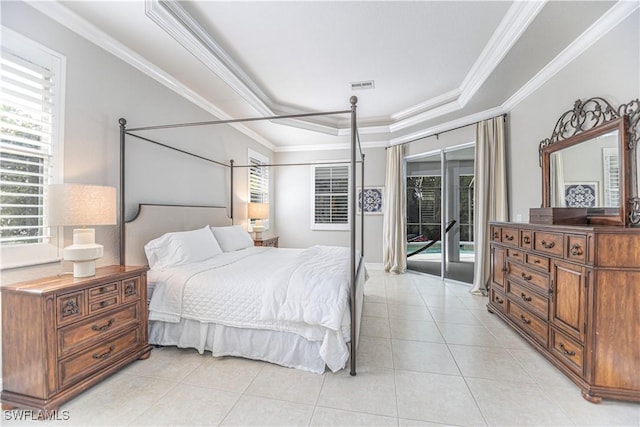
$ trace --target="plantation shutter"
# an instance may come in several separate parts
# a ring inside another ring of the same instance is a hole
[[[0,103],[1,107],[0,136],[0,244],[5,246],[35,243],[47,243],[49,235],[45,213],[46,186],[49,182],[51,174],[53,129],[53,102],[54,96],[53,73],[49,70],[19,57],[3,49],[1,58],[0,81]]]
[[[269,168],[261,165],[265,165],[267,163],[250,155],[249,162],[250,160],[249,177],[249,202],[265,203],[269,203]]]
[[[620,186],[619,163],[619,158],[617,148],[603,148],[604,176],[605,198],[605,207],[620,207]]]
[[[348,184],[349,180],[348,171],[348,166],[329,166],[327,167],[315,167],[314,194],[315,205],[314,212],[316,224],[348,224]]]

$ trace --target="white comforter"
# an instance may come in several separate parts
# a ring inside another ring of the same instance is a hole
[[[281,249],[254,247],[235,252],[225,253],[203,262],[177,267],[162,271],[153,270],[149,271],[149,281],[157,283],[150,304],[149,319],[176,323],[183,318],[235,327],[277,330],[296,333],[309,340],[322,342],[320,352],[328,367],[334,371],[344,368],[349,354],[346,343],[350,337],[349,282],[349,249],[340,247],[315,246],[308,249]]]

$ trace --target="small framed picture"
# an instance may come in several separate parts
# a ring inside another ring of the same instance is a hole
[[[565,206],[575,208],[590,208],[599,206],[598,182],[565,182],[564,187],[565,188],[564,192]]]
[[[364,187],[364,193],[361,187],[358,187],[357,192],[357,207],[358,205],[357,213],[361,214],[363,211],[365,215],[383,215],[384,191],[384,187]],[[365,196],[363,201],[361,195]]]

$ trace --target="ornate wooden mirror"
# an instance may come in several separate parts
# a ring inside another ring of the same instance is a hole
[[[565,112],[557,122],[551,137],[540,142],[539,150],[543,184],[543,208],[582,208],[586,210],[585,223],[612,225],[636,225],[640,223],[640,200],[638,196],[637,150],[636,146],[640,138],[638,123],[640,118],[640,103],[638,99],[614,109],[606,100],[596,97],[585,101],[577,100],[572,110]]]

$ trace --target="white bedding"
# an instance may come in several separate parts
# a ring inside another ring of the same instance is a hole
[[[350,336],[349,283],[349,248],[316,246],[306,249],[284,249],[253,247],[234,252],[224,253],[206,261],[160,270],[149,270],[149,283],[156,283],[150,306],[149,321],[160,321],[172,324],[188,321],[222,325],[226,327],[279,331],[299,335],[312,342],[320,342],[319,353],[326,364],[333,372],[344,367],[349,355],[347,344]]]

